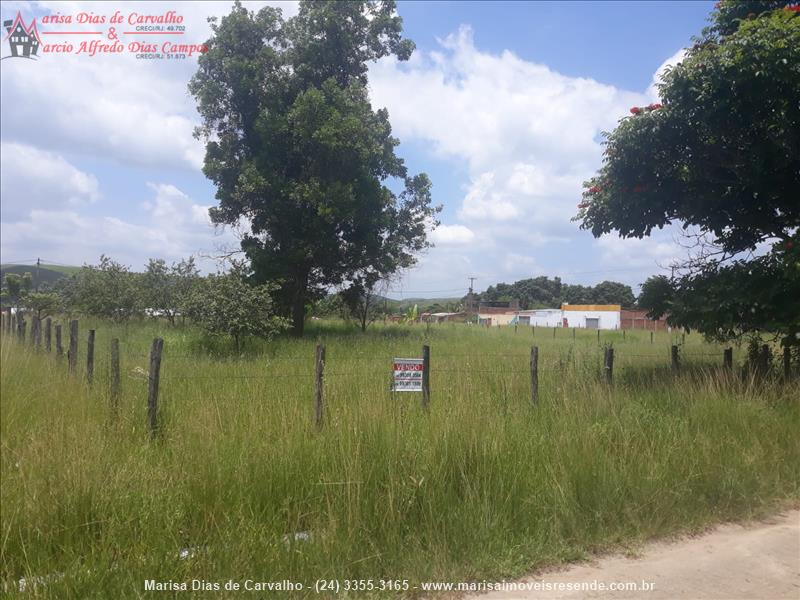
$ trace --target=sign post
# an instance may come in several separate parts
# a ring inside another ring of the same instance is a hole
[[[423,392],[423,359],[419,358],[395,358],[393,361],[393,370],[392,391],[399,392]]]

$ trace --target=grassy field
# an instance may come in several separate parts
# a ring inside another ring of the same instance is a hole
[[[251,343],[240,357],[232,355],[227,344],[202,340],[194,331],[152,323],[117,326],[81,320],[80,362],[85,358],[85,330],[97,327],[95,385],[67,374],[66,363],[5,338],[2,345],[0,577],[9,596],[26,580],[25,597],[80,598],[145,597],[144,581],[294,581],[306,586],[297,596],[311,596],[317,579],[408,580],[411,588],[429,580],[455,581],[510,578],[547,564],[578,559],[593,551],[634,545],[654,536],[701,528],[709,523],[761,514],[800,499],[800,392],[796,383],[744,384],[719,375],[723,349],[689,335],[681,347],[682,369],[677,377],[670,372],[669,348],[676,336],[643,332],[602,332],[602,343],[613,343],[616,352],[614,386],[602,381],[602,351],[594,332],[538,331],[458,326],[374,326],[364,336],[341,325],[314,322],[306,339]],[[392,357],[419,356],[422,343],[432,346],[431,407],[423,412],[418,394],[392,394],[388,388]],[[162,431],[156,442],[148,441],[145,423],[149,343],[156,334],[165,337],[160,396]],[[324,429],[313,429],[313,355],[318,341],[327,345]],[[117,411],[109,409],[107,370],[109,338],[121,338],[123,394]],[[529,347],[540,346],[540,406],[530,406]],[[253,597],[282,597],[278,592],[248,593]],[[222,591],[206,593],[215,598],[239,595]],[[371,595],[342,590],[341,597]]]

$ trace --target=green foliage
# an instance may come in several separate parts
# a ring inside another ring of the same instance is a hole
[[[577,304],[619,304],[626,308],[635,305],[635,297],[630,286],[617,282],[605,281],[594,287],[590,286],[563,284],[558,276],[552,279],[544,276],[521,280],[511,284],[499,283],[495,286],[490,286],[478,297],[482,302],[494,302],[519,300],[521,310],[560,307],[562,303]]]
[[[34,292],[26,294],[22,301],[25,309],[34,313],[41,320],[57,312],[61,306],[61,299],[57,294],[48,292]]]
[[[164,315],[174,326],[176,317],[180,314],[181,308],[187,300],[199,275],[194,259],[190,257],[168,267],[163,259],[150,259],[141,278],[141,290],[144,304],[150,313],[159,316]]]
[[[638,301],[639,307],[647,311],[648,317],[652,319],[658,319],[670,312],[672,301],[674,295],[670,279],[662,275],[650,277],[642,284]]]
[[[623,119],[615,130],[607,135],[604,165],[588,184],[576,218],[596,236],[615,231],[623,237],[642,237],[675,221],[696,228],[701,242],[699,254],[685,266],[688,270],[673,285],[683,299],[671,307],[671,322],[705,331],[724,331],[733,337],[767,324],[788,342],[799,343],[792,336],[800,310],[800,302],[787,311],[782,303],[758,304],[759,319],[742,319],[739,303],[752,309],[761,295],[743,296],[746,290],[756,292],[761,288],[755,283],[768,278],[785,286],[773,296],[793,298],[798,257],[783,250],[799,244],[800,210],[796,192],[800,186],[800,25],[797,11],[781,9],[787,2],[722,1],[704,35],[689,51],[685,59],[666,74],[659,88],[664,103],[631,108],[632,116]],[[726,292],[738,301],[697,311],[710,287],[721,293],[723,284],[737,284]],[[770,253],[766,259],[748,259],[754,251]],[[710,321],[699,319],[703,311]],[[753,285],[745,280],[752,275]]]
[[[9,302],[19,307],[23,298],[30,291],[32,283],[32,278],[31,273],[27,272],[21,275],[13,273],[7,273],[4,279],[5,283],[5,292]]]
[[[230,272],[223,274],[211,275],[196,282],[192,292],[185,301],[185,309],[189,317],[208,334],[214,336],[231,336],[237,351],[241,349],[242,342],[249,336],[268,338],[285,329],[287,324],[285,320],[274,315],[271,293],[274,288],[269,285],[251,285],[246,280],[246,273],[241,265],[234,265]]]
[[[250,228],[241,245],[252,264],[256,281],[275,283],[276,309],[292,319],[294,333],[301,335],[307,306],[324,295],[325,288],[358,281],[368,288],[372,279],[381,279],[414,263],[414,255],[428,246],[425,232],[437,210],[430,205],[430,182],[426,175],[409,176],[403,162],[393,153],[399,142],[392,136],[386,109],[372,110],[366,85],[368,62],[392,54],[405,61],[414,45],[400,36],[402,21],[394,12],[394,2],[302,2],[298,16],[284,21],[279,10],[267,6],[254,14],[237,3],[229,15],[212,24],[213,36],[189,87],[204,122],[197,134],[207,141],[204,172],[217,187],[218,206],[211,209],[211,217],[216,223],[233,224],[247,218]],[[383,183],[391,179],[405,181],[405,191],[398,196]]]
[[[130,271],[128,267],[117,262],[102,254],[98,265],[85,265],[60,289],[69,310],[75,310],[84,314],[119,321],[124,321],[143,313],[141,276]]]

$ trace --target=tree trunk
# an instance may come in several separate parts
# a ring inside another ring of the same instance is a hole
[[[292,300],[291,310],[292,328],[291,332],[294,337],[302,337],[304,330],[306,306],[306,296],[309,274],[306,272],[297,276],[294,283],[295,287]]]
[[[297,294],[294,299],[291,307],[292,315],[292,335],[296,337],[302,337],[304,332],[305,312],[305,302],[302,294]]]

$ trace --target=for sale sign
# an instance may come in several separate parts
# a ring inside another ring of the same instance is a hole
[[[411,392],[422,391],[423,372],[423,359],[411,358],[395,358],[393,362],[393,383],[392,390],[400,392]]]

